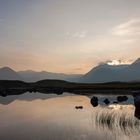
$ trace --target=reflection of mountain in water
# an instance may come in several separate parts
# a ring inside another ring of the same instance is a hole
[[[121,105],[127,105],[134,104],[135,108],[135,111],[134,116],[139,119],[140,119],[140,96],[136,95],[133,97],[129,95],[128,97],[124,96],[107,95],[99,95],[96,97],[97,96],[93,96],[91,100],[92,100],[91,103],[94,107],[98,106],[98,104],[100,105],[104,105],[104,106],[106,105],[106,106],[110,104],[111,105],[116,105],[121,103]],[[0,95],[0,104],[6,105],[11,103],[16,100],[20,100],[31,101],[38,99],[44,100],[50,98],[58,97],[58,96],[58,95],[54,94],[50,93],[52,94],[44,94],[36,92],[37,93],[31,93],[27,92],[25,93],[19,93],[22,95],[19,95],[17,94],[5,97],[1,97]],[[59,96],[63,96],[72,95],[71,93],[69,94],[70,93],[65,93],[61,95],[60,94]],[[126,101],[118,102],[121,98],[123,98],[126,97],[127,99]],[[107,105],[106,102],[104,101],[108,101],[109,102]],[[97,105],[94,105],[95,104]]]
[[[44,94],[36,92],[37,93],[32,93],[26,92],[26,93],[19,95],[14,95],[5,97],[1,97],[0,95],[0,104],[6,105],[11,103],[15,101],[15,100],[19,100],[32,101],[38,99],[44,100],[50,98],[58,97],[59,96],[55,94],[50,93],[52,94]],[[64,95],[59,95],[60,96],[64,96],[71,95],[72,97],[72,94],[66,93],[62,94]]]
[[[43,100],[52,97],[56,96],[52,94],[30,93],[26,93],[18,96],[14,96],[0,97],[0,101],[4,99],[4,100],[8,99],[10,103],[10,101],[18,100],[11,104],[4,106],[0,105],[1,112],[0,119],[0,127],[1,131],[0,135],[1,139],[29,139],[30,135],[35,140],[37,136],[40,139],[58,139],[65,140],[67,139],[80,140],[84,139],[89,140],[95,139],[96,140],[104,140],[102,139],[111,140],[119,140],[123,138],[123,140],[128,140],[131,135],[131,139],[135,140],[139,140],[139,136],[140,126],[139,120],[134,117],[134,110],[135,110],[134,106],[129,103],[125,104],[126,102],[121,103],[121,105],[117,104],[113,104],[112,101],[117,100],[117,96],[99,95],[98,98],[99,103],[103,101],[106,97],[111,101],[111,105],[107,106],[103,103],[97,107],[93,108],[90,104],[90,99],[84,96],[80,97],[81,96],[76,96],[70,97],[72,96],[51,99],[47,100]],[[79,105],[83,106],[83,109],[75,109],[75,106],[79,106]],[[64,96],[71,95],[65,92]],[[132,95],[127,97],[133,99]],[[25,102],[22,100],[30,101],[32,102]],[[40,99],[42,100],[35,100]]]

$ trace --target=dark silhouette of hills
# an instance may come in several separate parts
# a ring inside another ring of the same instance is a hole
[[[22,71],[17,72],[8,67],[4,67],[0,69],[0,80],[21,80],[27,82],[34,82],[46,79],[56,79],[68,81],[72,82],[87,83],[97,83],[116,82],[118,81],[123,82],[139,82],[140,80],[140,58],[130,65],[114,65],[102,64],[95,67],[89,71],[89,72],[84,75],[78,74],[71,74],[55,73],[44,71],[38,72],[30,70]]]
[[[112,82],[116,81],[125,82],[140,81],[140,58],[135,61],[135,62],[130,65],[114,65],[102,64],[92,69],[86,74],[80,78],[79,82],[86,83],[97,83]]]
[[[0,80],[0,95],[6,97],[4,96],[11,95],[18,95],[22,94],[26,92],[38,92],[47,94],[52,93],[58,94],[59,95],[63,94],[63,92],[75,93],[76,94],[82,94],[80,95],[91,93],[107,93],[112,93],[113,91],[114,95],[116,93],[133,93],[134,91],[139,92],[140,90],[140,82],[119,82],[101,83],[91,83],[93,84],[79,83],[69,82],[61,80],[53,80],[47,79],[49,80],[43,80],[36,82],[26,82],[15,80]]]
[[[0,69],[0,80],[23,80],[21,76],[16,72],[10,68],[8,67],[4,67]]]
[[[17,72],[8,67],[2,67],[4,68],[0,68],[0,80],[20,80],[28,82],[34,82],[45,79],[56,79],[70,81],[75,82],[82,76],[79,74],[67,74],[59,73],[55,73],[44,71],[38,72],[30,70],[22,71]]]
[[[22,78],[23,76],[24,81],[33,82],[45,79],[56,79],[70,81],[76,82],[81,75],[79,74],[67,74],[59,73],[55,73],[44,71],[38,72],[30,70],[26,70],[28,71],[19,71],[18,73]]]

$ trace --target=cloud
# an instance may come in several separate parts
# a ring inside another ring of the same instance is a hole
[[[113,34],[114,35],[122,37],[134,37],[132,38],[140,36],[140,18],[134,18],[132,19],[131,19],[127,21],[126,22],[119,25],[113,28],[112,32]]]
[[[68,37],[69,36],[72,38],[79,38],[79,39],[81,38],[85,38],[87,35],[87,31],[78,31],[76,32],[72,32],[74,33],[68,32],[66,33]]]
[[[81,32],[77,32],[74,34],[73,35],[74,38],[85,38],[87,33],[85,32],[87,31],[83,31]]]
[[[101,65],[105,64],[112,65],[128,65],[133,63],[134,61],[135,60],[130,60],[118,59],[119,60],[115,59],[113,60],[109,60],[101,62],[98,64]]]

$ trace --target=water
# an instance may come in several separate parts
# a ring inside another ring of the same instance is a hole
[[[53,94],[47,95],[39,93],[25,93],[25,94],[17,96],[0,97],[0,140],[23,140],[27,139],[34,140],[104,140],[139,140],[140,136],[140,122],[134,115],[135,108],[133,104],[133,99],[130,95],[128,101],[120,104],[111,104],[116,100],[116,96],[102,95],[98,95],[100,105],[97,107],[93,107],[90,103],[90,97],[84,96],[77,96],[66,93],[61,96],[51,95]],[[110,105],[106,106],[103,101],[106,97],[111,101]],[[82,106],[84,109],[76,109],[75,106]]]

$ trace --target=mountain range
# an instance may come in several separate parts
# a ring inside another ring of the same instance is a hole
[[[25,80],[23,81],[33,82],[45,79],[56,79],[70,81],[76,82],[81,76],[80,74],[67,74],[59,73],[55,73],[44,71],[38,72],[30,70],[26,70],[28,71],[19,71],[18,74]]]
[[[118,81],[121,82],[127,82],[140,81],[140,58],[138,59],[133,63],[129,65],[113,65],[103,64],[99,65],[96,67],[92,69],[78,80],[81,82],[84,83],[97,83],[114,82]]]
[[[45,79],[56,79],[69,81],[73,82],[88,83],[96,83],[115,82],[127,82],[140,81],[140,58],[133,63],[129,65],[112,65],[104,64],[98,65],[98,66],[93,68],[87,73],[83,75],[79,74],[71,74],[55,73],[44,71],[38,72],[30,70],[23,71],[19,71],[17,72],[8,67],[6,67],[0,68],[0,80],[20,80],[28,82],[33,82]]]
[[[19,80],[27,82],[34,82],[45,79],[56,79],[70,81],[76,82],[81,76],[80,74],[67,74],[59,73],[55,73],[44,71],[38,72],[30,70],[23,71],[19,71],[17,72],[12,69],[8,67],[2,67],[4,68],[0,68],[0,80]]]

